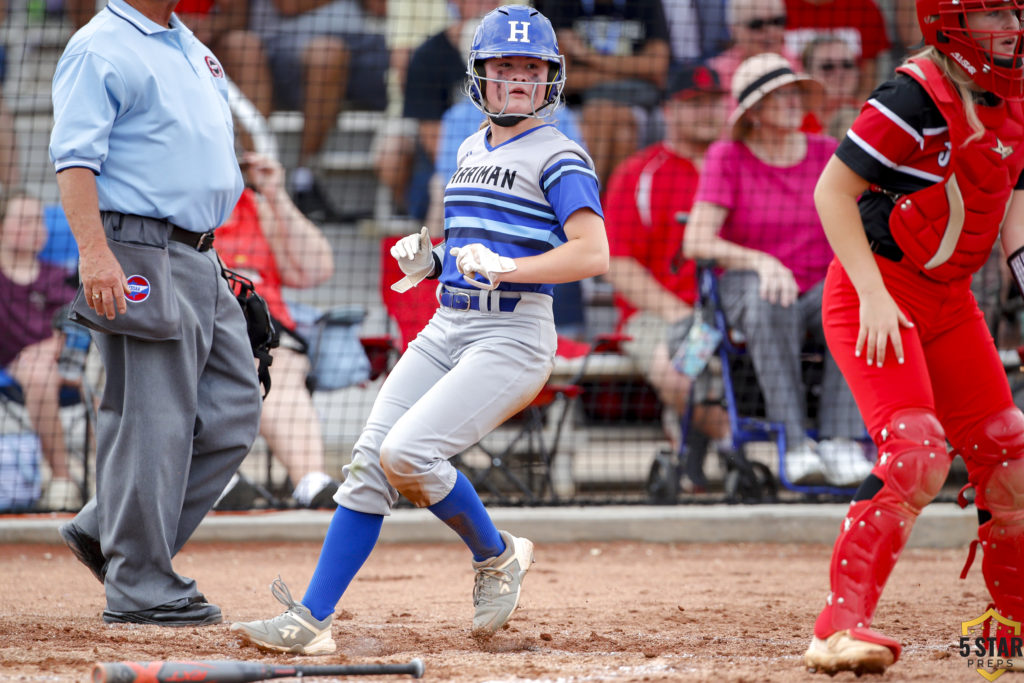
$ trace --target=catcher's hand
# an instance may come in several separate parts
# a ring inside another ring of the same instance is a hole
[[[397,241],[390,249],[390,254],[397,262],[405,277],[391,285],[392,290],[402,293],[415,286],[433,272],[434,262],[428,228],[424,226],[419,233],[406,236]]]
[[[456,258],[456,266],[463,275],[465,280],[475,287],[486,290],[494,290],[501,281],[501,275],[516,270],[516,266],[513,259],[499,255],[481,244],[475,243],[462,247],[454,247],[450,249],[450,254]],[[482,277],[485,281],[476,280],[476,276]]]

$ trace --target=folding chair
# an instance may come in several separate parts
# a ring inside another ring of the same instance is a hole
[[[849,497],[857,489],[823,485],[799,485],[787,480],[784,463],[787,446],[784,424],[758,416],[742,415],[741,400],[737,387],[736,374],[744,369],[745,347],[738,334],[730,328],[722,306],[713,262],[700,260],[697,271],[700,303],[704,310],[712,313],[713,325],[721,334],[721,341],[716,351],[721,367],[725,406],[728,414],[731,436],[730,446],[719,453],[725,459],[726,473],[724,484],[726,501],[753,503],[775,500],[778,491],[776,477],[765,464],[749,460],[746,454],[749,445],[756,442],[768,442],[774,445],[777,455],[778,482],[786,489],[803,494]],[[685,468],[686,460],[695,448],[707,448],[707,441],[696,437],[693,421],[696,380],[690,394],[687,411],[680,419],[682,438],[677,452],[660,454],[654,461],[648,481],[649,492],[664,502],[675,499],[679,492],[679,483]],[[820,352],[811,351],[803,356],[803,365],[820,367],[822,357]],[[755,397],[760,399],[759,390]]]
[[[498,504],[536,504],[545,500],[558,501],[551,473],[551,463],[557,455],[566,422],[572,412],[573,403],[583,391],[578,384],[548,382],[525,409],[508,420],[504,426],[467,451],[454,457],[452,463],[464,472],[479,492],[488,492]],[[390,284],[402,278],[403,274],[390,253],[390,248],[400,237],[389,236],[381,239],[380,294],[386,310],[398,329],[393,346],[399,353],[404,353],[409,343],[428,322],[438,307],[435,288],[431,282],[425,282],[401,295],[391,290]],[[581,349],[569,340],[560,339],[559,349],[562,354],[579,353]],[[476,468],[466,463],[473,458],[475,449],[484,455],[485,464]],[[589,345],[584,345],[584,353],[590,349]]]

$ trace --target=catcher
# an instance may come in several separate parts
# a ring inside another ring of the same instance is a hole
[[[821,672],[881,672],[899,658],[901,644],[870,628],[879,597],[922,508],[938,494],[952,462],[946,441],[965,459],[979,517],[979,540],[984,552],[982,571],[996,610],[1009,619],[1024,620],[1021,568],[1024,560],[1024,416],[1013,403],[1005,372],[970,287],[971,276],[985,262],[1002,226],[1002,244],[1019,285],[1024,289],[1024,133],[1021,0],[917,0],[916,9],[926,47],[897,69],[897,76],[875,90],[822,174],[815,191],[815,202],[835,255],[824,286],[823,317],[827,342],[850,386],[880,455],[872,473],[856,493],[834,547],[830,570],[831,588],[804,659],[807,666]],[[1009,637],[1001,623],[995,637]]]

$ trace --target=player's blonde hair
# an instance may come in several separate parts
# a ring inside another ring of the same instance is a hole
[[[970,77],[958,66],[954,60],[940,52],[934,46],[927,46],[923,49],[912,55],[907,59],[923,58],[933,62],[953,81],[963,103],[968,124],[973,132],[964,142],[963,147],[983,136],[986,129],[978,116],[975,96],[978,91]]]

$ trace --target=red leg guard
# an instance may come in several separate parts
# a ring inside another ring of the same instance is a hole
[[[934,414],[919,409],[898,412],[881,434],[879,459],[872,474],[884,483],[880,490],[867,500],[855,500],[842,524],[834,549],[830,569],[830,590],[826,606],[815,623],[815,636],[824,639],[838,631],[848,629],[866,629],[870,626],[878,600],[890,574],[909,537],[913,524],[922,509],[938,493],[947,475],[951,460],[947,452],[942,428]]]
[[[1024,621],[1024,512],[1024,415],[1017,408],[1008,408],[994,416],[982,426],[981,431],[969,446],[969,461],[972,466],[971,480],[975,488],[975,504],[983,521],[979,528],[979,538],[983,552],[982,572],[997,610],[1002,616],[1015,621]]]

